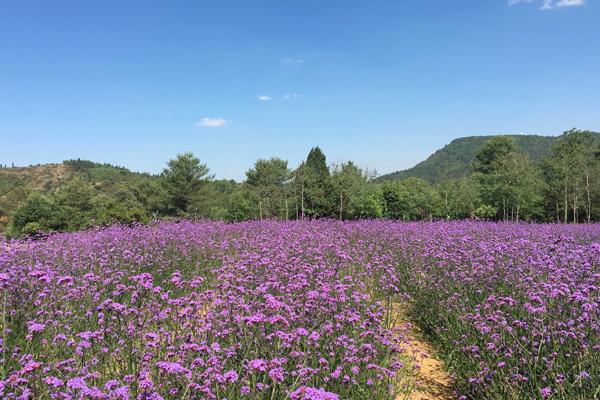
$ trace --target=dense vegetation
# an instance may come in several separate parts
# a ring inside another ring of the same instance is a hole
[[[405,310],[438,348],[455,380],[456,398],[478,400],[566,399],[595,400],[600,392],[600,224],[528,224],[463,221],[420,222],[307,220],[303,221],[256,221],[228,224],[221,222],[159,222],[129,227],[119,225],[73,233],[59,233],[40,240],[0,241],[0,288],[3,294],[0,322],[2,359],[0,365],[0,396],[4,399],[288,399],[292,400],[393,399],[396,393],[408,394],[412,386],[411,372],[420,359],[399,310]]]
[[[469,175],[471,171],[471,165],[475,160],[478,149],[489,140],[490,136],[474,136],[457,138],[412,168],[383,175],[377,178],[380,181],[405,179],[409,177],[419,177],[432,184],[438,184],[450,179],[459,179]],[[552,155],[552,146],[556,141],[558,137],[531,135],[506,135],[514,140],[524,153],[528,155],[534,162],[539,162]]]
[[[598,288],[600,281],[600,224],[528,224],[451,221],[453,222],[400,224],[386,230],[392,251],[400,255],[398,264],[400,292],[410,299],[410,316],[437,346],[449,369],[455,373],[457,387],[465,399],[549,399],[580,400],[597,399],[600,392],[600,295]]]
[[[208,167],[191,153],[182,154],[169,161],[162,173],[156,176],[131,172],[124,168],[82,160],[70,160],[58,165],[0,169],[0,227],[13,236],[51,230],[71,231],[112,222],[146,222],[159,218],[219,219],[224,220],[334,218],[344,220],[375,218],[418,220],[476,218],[519,221],[524,220],[570,222],[596,221],[600,219],[600,136],[593,132],[572,130],[556,138],[508,136],[459,140],[448,146],[453,152],[442,150],[430,158],[440,160],[431,175],[445,178],[434,185],[421,178],[412,176],[401,180],[379,180],[350,161],[337,165],[328,165],[324,154],[318,147],[311,150],[304,162],[292,170],[285,160],[275,158],[258,160],[246,173],[246,180],[241,183],[224,180],[214,180]],[[445,179],[468,164],[468,175],[457,172],[458,179]],[[447,163],[453,159],[463,159],[460,169]],[[474,142],[480,147],[473,151]]]
[[[380,277],[395,273],[386,260],[370,252],[373,242],[354,235],[352,228],[319,221],[281,222],[264,221],[238,224],[167,222],[135,227],[113,226],[106,229],[54,235],[45,240],[10,242],[0,256],[0,288],[4,294],[0,323],[2,359],[0,366],[0,396],[4,399],[186,399],[288,399],[292,400],[387,399],[410,383],[402,380],[410,357],[401,347],[402,339],[385,316],[385,302],[394,292],[393,281],[379,282]]]

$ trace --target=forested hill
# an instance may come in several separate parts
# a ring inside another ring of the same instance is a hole
[[[398,180],[410,177],[419,177],[433,184],[441,183],[445,180],[463,177],[469,174],[470,164],[474,161],[477,150],[488,140],[493,136],[470,136],[456,139],[410,169],[395,172],[377,177],[379,181]],[[513,138],[523,151],[529,155],[534,161],[538,161],[550,155],[552,145],[557,138],[553,136],[525,135],[505,135]]]
[[[76,177],[80,178],[100,190],[109,192],[115,190],[115,186],[119,184],[128,184],[151,176],[149,174],[133,172],[123,167],[77,159],[78,160],[67,160],[61,163],[51,164],[41,164],[24,167],[13,167],[6,165],[1,165],[0,172],[0,195],[8,192],[12,189],[20,186],[43,193],[49,192],[62,186]]]
[[[83,160],[71,160],[58,164],[37,165],[21,168],[2,164],[0,168],[0,232],[11,238],[51,231],[71,231],[113,223],[143,223],[162,218],[216,219],[230,221],[269,219],[337,218],[342,219],[384,218],[410,220],[478,218],[504,220],[567,221],[600,221],[600,133],[572,129],[557,137],[525,135],[468,137],[455,140],[413,168],[373,180],[371,175],[350,161],[328,166],[325,154],[316,146],[298,166],[289,166],[287,160],[275,157],[257,160],[246,172],[246,181],[215,180],[208,166],[191,153],[179,154],[168,162],[160,175],[137,173],[120,167]],[[478,173],[465,179],[445,180],[467,176],[478,152],[483,155],[474,166]]]
[[[116,208],[121,208],[120,213],[134,209],[129,200],[133,188],[141,188],[157,180],[155,176],[133,172],[125,168],[78,159],[65,161],[61,163],[30,165],[26,167],[16,167],[9,164],[0,164],[0,231],[6,228],[15,212],[20,208],[31,195],[38,194],[51,197],[70,206],[85,204],[85,209],[111,209],[112,214],[106,212],[105,219],[115,218]],[[64,220],[74,221],[78,219],[70,214],[64,216]]]

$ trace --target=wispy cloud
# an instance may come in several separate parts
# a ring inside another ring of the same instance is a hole
[[[205,117],[195,124],[196,127],[209,128],[216,128],[223,127],[227,125],[227,121],[225,119],[221,118],[215,118]]]
[[[266,95],[261,95],[257,96],[258,100],[266,102],[270,101],[273,99],[270,96]]]
[[[508,0],[508,5],[511,6],[522,3],[529,3],[533,1],[534,0]]]
[[[580,6],[584,4],[585,2],[585,0],[560,0],[556,3],[556,7],[563,7]]]
[[[297,65],[302,64],[306,62],[306,60],[304,57],[294,56],[293,57],[289,56],[281,59],[282,63],[286,64],[287,65]]]
[[[302,95],[297,93],[287,93],[282,96],[282,100],[287,101],[297,99],[302,97]]]
[[[545,10],[549,10],[557,8],[563,8],[568,7],[581,6],[585,4],[585,0],[541,0],[541,4],[540,9]],[[536,0],[508,0],[508,5],[511,6],[524,3],[531,3]]]

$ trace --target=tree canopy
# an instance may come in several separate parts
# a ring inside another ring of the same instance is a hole
[[[68,160],[64,164],[34,166],[28,168],[0,168],[0,229],[13,236],[53,230],[73,230],[116,222],[125,223],[143,223],[159,218],[219,219],[229,221],[240,221],[252,219],[274,219],[333,218],[344,220],[367,218],[384,218],[402,220],[421,220],[475,218],[521,221],[589,222],[600,220],[600,136],[592,132],[573,129],[552,140],[548,156],[539,159],[524,151],[517,137],[505,136],[487,138],[474,153],[470,163],[470,174],[432,184],[425,179],[413,177],[392,181],[373,179],[373,174],[350,161],[329,165],[325,155],[319,147],[312,148],[304,161],[292,170],[287,160],[275,157],[257,160],[246,172],[246,181],[214,180],[208,166],[192,153],[184,153],[169,161],[160,175],[133,173],[124,168],[82,160]]]

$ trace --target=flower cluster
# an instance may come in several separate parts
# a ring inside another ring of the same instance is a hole
[[[1,338],[0,397],[8,399],[247,399],[267,398],[312,399],[390,399],[400,390],[406,374],[411,374],[404,327],[392,323],[399,302],[427,335],[456,374],[455,381],[464,398],[507,399],[535,398],[588,399],[596,397],[600,378],[600,225],[539,225],[472,222],[398,223],[387,221],[338,222],[334,221],[266,222],[228,223],[159,222],[148,226],[116,226],[76,233],[54,234],[40,240],[0,242]]]
[[[398,374],[406,370],[401,337],[385,318],[386,302],[398,293],[394,285],[378,285],[379,277],[395,273],[392,265],[383,262],[369,249],[373,242],[356,237],[348,225],[323,222],[288,223],[260,222],[231,225],[220,223],[162,223],[147,226],[127,227],[117,226],[77,233],[55,234],[41,240],[7,242],[0,258],[0,281],[3,301],[0,397],[10,399],[44,398],[59,399],[205,399],[264,398],[325,399],[352,398],[366,392],[375,399],[388,399],[397,389]]]
[[[546,398],[569,399],[591,399],[597,397],[600,378],[600,225],[543,225],[466,222],[449,222],[429,224],[408,224],[388,230],[399,263],[402,288],[411,298],[412,317],[430,336],[447,359],[464,394],[472,398],[502,399]]]

